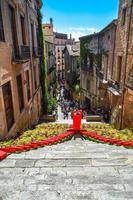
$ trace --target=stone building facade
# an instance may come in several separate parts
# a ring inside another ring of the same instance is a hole
[[[66,43],[67,45],[68,36],[67,34],[59,33],[55,32],[55,47],[56,63],[56,68],[57,76],[57,80],[61,80],[65,78],[65,63],[63,51],[65,47]]]
[[[0,0],[0,139],[9,138],[15,135],[22,130],[35,124],[38,120],[40,115],[41,107],[41,91],[39,79],[39,59],[37,37],[38,24],[37,9],[40,9],[42,4],[41,0],[26,1],[20,0],[21,1],[7,0]]]
[[[44,41],[45,57],[47,72],[47,79],[49,92],[53,97],[55,87],[56,77],[56,69],[55,64],[56,66],[55,57],[55,43],[54,36],[53,25],[53,21],[51,17],[50,22],[51,23],[43,24]]]
[[[95,58],[97,57],[98,53],[98,48],[99,34],[91,34],[93,35],[88,35],[80,38],[80,46],[81,64],[81,71],[80,78],[81,96],[81,103],[85,106],[89,113],[90,113],[90,110],[96,109],[97,105],[97,83],[96,74],[97,62]]]
[[[100,62],[98,67],[97,65],[97,90],[98,102],[98,106],[102,108],[104,111],[109,112],[110,112],[111,108],[110,93],[111,91],[113,94],[114,89],[112,86],[112,82],[114,82],[113,77],[114,59],[115,46],[116,32],[117,24],[117,20],[114,20],[102,30],[100,31],[99,36],[99,50]]]
[[[84,97],[87,93],[91,94],[91,86],[84,88],[85,83],[87,86],[87,80],[93,79],[92,83],[95,87],[95,81],[96,83],[96,93],[95,93],[97,101],[96,108],[100,107],[110,115],[110,121],[116,128],[121,129],[128,127],[133,128],[133,0],[119,0],[119,7],[118,20],[114,20],[106,27],[98,33],[91,36],[85,36],[80,39],[82,45],[83,38],[87,37],[89,40],[88,45],[85,44],[82,50],[84,53],[87,46],[89,48],[88,57],[91,51],[90,44],[91,44],[90,39],[96,37],[98,34],[98,47],[97,51],[99,56],[97,65],[96,70],[92,75],[83,73],[84,70],[82,70],[81,77],[81,89],[85,88],[83,94]],[[91,98],[88,103],[90,106]],[[93,87],[93,93],[95,91]],[[82,62],[81,67],[82,69]],[[82,95],[81,98],[82,101]]]
[[[56,63],[56,67],[57,79],[60,80],[65,79],[65,63],[64,54],[63,52],[66,45],[69,44],[71,45],[74,44],[74,40],[71,38],[71,34],[70,33],[70,37],[69,39],[67,34],[55,32],[54,34],[55,48]]]
[[[64,50],[65,66],[65,79],[68,84],[68,85],[73,86],[79,82],[80,70],[80,44],[79,42],[75,42],[75,44],[71,45],[66,45],[65,49]]]
[[[115,45],[115,58],[113,72],[113,78],[115,81],[117,86],[115,91],[119,93],[119,96],[115,97],[115,95],[111,95],[111,99],[113,103],[114,102],[112,110],[112,122],[116,127],[121,129],[127,127],[133,127],[133,1],[131,0],[120,0],[119,3],[119,9],[118,22],[116,38]]]

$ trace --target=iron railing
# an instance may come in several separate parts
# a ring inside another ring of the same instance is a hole
[[[121,90],[120,89],[120,83],[116,81],[112,80],[110,81],[109,82],[109,87],[110,87],[116,90],[117,91]]]
[[[20,47],[19,45],[17,49],[15,48],[13,48],[13,61],[19,61],[17,62],[25,61],[30,59],[30,46],[22,45]]]
[[[128,78],[126,82],[126,86],[133,90],[133,72],[130,72],[128,76]]]
[[[93,66],[91,65],[85,64],[81,66],[81,68],[83,71],[92,72],[93,72]]]
[[[96,74],[99,79],[103,80],[104,76],[103,72],[98,68],[96,70]]]

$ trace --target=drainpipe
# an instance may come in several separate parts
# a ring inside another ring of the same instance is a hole
[[[123,86],[122,101],[121,105],[122,107],[121,112],[120,125],[120,129],[124,128],[123,127],[123,116],[124,108],[125,94],[125,89],[126,75],[126,69],[128,57],[128,52],[129,44],[130,34],[131,22],[133,7],[133,0],[131,3],[130,9],[131,7],[130,14],[129,23],[127,32],[128,32],[127,38],[126,53],[125,64],[124,71],[124,75]]]

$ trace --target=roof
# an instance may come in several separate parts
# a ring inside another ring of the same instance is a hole
[[[62,39],[63,36],[63,39],[68,39],[68,35],[64,33],[62,33],[54,32],[56,38],[58,39]]]
[[[91,34],[84,36],[80,37],[79,40],[81,40],[87,38],[91,38],[99,35],[99,31],[98,33]]]
[[[102,33],[106,31],[111,28],[111,27],[115,25],[116,27],[117,25],[117,21],[119,20],[115,19],[114,20],[101,30],[99,33]]]
[[[117,26],[117,21],[119,20],[115,19],[105,27],[99,32],[92,34],[91,34],[84,36],[80,37],[79,40],[81,40],[87,38],[97,37],[98,36],[109,29],[114,25]]]
[[[80,56],[80,43],[78,43],[80,42],[76,43],[73,45],[66,45],[65,50],[67,49],[69,53],[70,56],[75,56],[76,57]]]

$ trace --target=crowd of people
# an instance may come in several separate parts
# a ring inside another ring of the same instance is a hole
[[[58,102],[59,106],[60,104],[61,110],[63,114],[64,119],[68,119],[72,118],[72,112],[75,110],[82,110],[83,114],[83,116],[90,115],[101,115],[101,116],[104,120],[105,122],[109,122],[110,118],[110,113],[104,110],[103,110],[100,108],[94,111],[93,111],[86,106],[86,104],[81,104],[80,101],[76,100],[72,100],[74,99],[71,97],[70,91],[65,88],[64,83],[65,82],[61,82],[59,91],[58,92],[58,99],[57,97]]]
[[[63,86],[61,86],[60,91],[58,95],[58,104],[60,105],[61,109],[61,110],[63,114],[64,119],[70,119],[71,117],[72,112],[75,110],[80,109],[80,104],[78,100],[74,100],[71,98],[69,90],[68,90]]]

